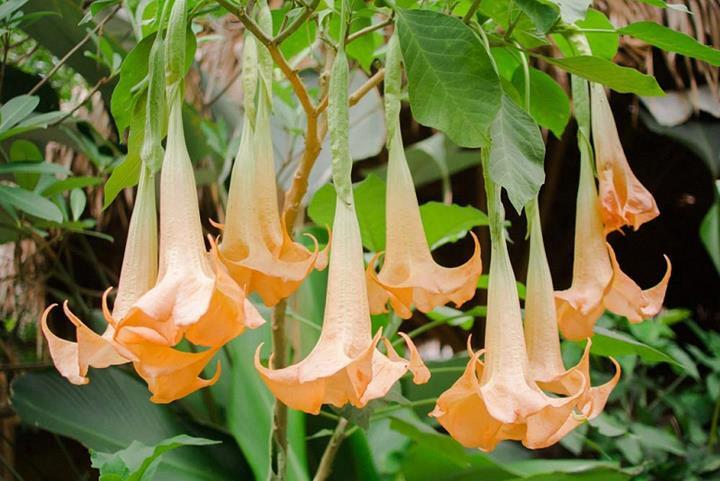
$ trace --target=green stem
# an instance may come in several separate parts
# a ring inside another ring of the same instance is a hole
[[[331,473],[333,462],[342,442],[345,438],[345,431],[348,425],[348,420],[341,417],[331,437],[321,458],[318,468],[314,477],[313,476],[313,481],[324,481],[328,479]]]

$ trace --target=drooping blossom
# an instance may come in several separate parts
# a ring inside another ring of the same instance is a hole
[[[329,111],[333,177],[337,193],[332,251],[330,257],[324,317],[320,337],[314,348],[302,361],[277,370],[264,367],[260,360],[261,345],[255,353],[255,365],[261,377],[275,397],[291,408],[317,414],[324,403],[340,407],[349,403],[356,407],[363,407],[371,400],[383,397],[400,377],[410,370],[416,383],[426,382],[431,376],[409,337],[404,336],[411,357],[408,361],[397,354],[390,343],[386,341],[387,355],[380,352],[376,346],[381,337],[381,331],[372,337],[361,237],[351,187],[352,160],[349,149],[348,74],[349,69],[347,58],[341,45],[332,66],[329,90]]]
[[[160,258],[157,284],[133,304],[124,318],[118,321],[114,339],[132,354],[135,368],[140,376],[146,380],[156,402],[169,402],[215,382],[218,372],[211,380],[201,379],[200,373],[220,347],[243,332],[246,327],[254,328],[265,322],[246,297],[242,289],[231,277],[218,258],[216,245],[211,241],[212,250],[208,255],[203,240],[193,168],[185,143],[182,120],[182,104],[179,91],[171,99],[167,146],[161,175],[160,216]],[[185,352],[175,348],[184,339],[203,350],[199,352]]]
[[[255,109],[251,105],[255,88],[246,88],[245,97],[246,108],[240,145],[233,169],[228,199],[226,220],[218,250],[221,259],[233,277],[248,293],[257,292],[267,306],[272,306],[293,293],[313,268],[325,269],[327,261],[327,252],[319,251],[316,239],[309,236],[315,244],[314,250],[310,250],[292,239],[279,212],[270,118],[272,103],[266,82],[260,81],[258,85],[258,98],[257,115],[254,119]],[[254,39],[248,34],[244,48],[251,51],[256,48]],[[244,66],[252,72],[253,55],[246,52]]]
[[[564,427],[557,434],[562,436],[585,421],[583,418],[592,419],[601,413],[610,394],[619,380],[621,371],[617,362],[611,358],[615,368],[615,375],[603,385],[592,387],[589,366],[589,357],[591,342],[589,337],[581,359],[573,368],[566,370],[562,359],[552,279],[544,247],[538,210],[536,201],[529,212],[530,236],[530,248],[526,292],[524,329],[529,361],[529,376],[542,390],[559,395],[570,395],[583,389],[576,408],[584,416],[568,418]]]
[[[384,396],[398,379],[409,369],[416,383],[427,382],[429,374],[411,340],[405,337],[411,360],[405,360],[394,351],[390,343],[386,343],[388,355],[381,353],[376,347],[381,335],[380,331],[373,337],[371,333],[371,323],[368,304],[360,233],[354,207],[338,199],[335,212],[333,245],[330,260],[325,312],[320,338],[314,348],[306,358],[298,363],[278,370],[264,367],[260,360],[261,345],[256,351],[255,365],[263,380],[276,397],[291,408],[315,414],[320,411],[322,404],[329,404],[339,407],[349,403],[356,407],[363,407],[371,400]]]
[[[631,322],[636,323],[656,315],[661,309],[671,272],[670,260],[665,256],[667,266],[665,275],[658,284],[653,287],[643,290],[621,270],[612,247],[607,243],[596,189],[591,166],[587,156],[582,157],[576,212],[576,218],[573,275],[572,283],[569,289],[556,292],[556,300],[559,328],[566,339],[579,340],[592,336],[594,324],[606,309],[628,318]]]
[[[600,211],[606,233],[619,230],[624,226],[632,226],[635,231],[644,223],[653,219],[659,215],[659,211],[652,195],[639,181],[630,168],[621,143],[611,109],[604,88],[601,84],[591,83],[591,106],[592,132],[599,183]]]
[[[152,287],[157,277],[157,227],[154,180],[143,167],[141,174],[135,202],[129,226],[118,290],[112,316],[106,316],[107,327],[102,335],[98,335],[70,311],[67,301],[63,304],[63,310],[75,327],[77,342],[68,341],[57,336],[49,329],[47,318],[55,305],[48,306],[41,319],[41,327],[48,344],[50,354],[58,371],[72,383],[81,385],[89,382],[87,375],[89,367],[102,368],[129,362],[129,358],[121,354],[122,350],[113,340],[116,327],[115,319],[121,319],[139,298]]]
[[[388,146],[389,158],[387,178],[386,213],[386,240],[383,264],[378,274],[374,268],[379,255],[372,260],[367,270],[371,312],[375,314],[387,311],[388,303],[399,317],[411,318],[413,306],[423,312],[428,312],[438,306],[452,302],[458,307],[474,296],[482,269],[479,242],[473,233],[474,252],[471,258],[461,266],[450,268],[439,265],[434,261],[425,235],[414,185],[404,152],[400,128],[400,55],[398,42],[396,34],[389,43],[385,83],[385,99],[389,141]]]
[[[501,440],[516,440],[533,449],[546,447],[556,442],[572,428],[572,418],[583,415],[575,410],[585,390],[586,378],[579,374],[576,390],[563,397],[552,397],[545,393],[532,378],[529,365],[517,288],[504,235],[502,206],[499,201],[500,189],[488,181],[488,201],[491,218],[491,231],[492,247],[489,279],[485,342],[485,350],[472,354],[463,376],[438,398],[435,408],[431,413],[452,437],[465,446],[491,452]],[[479,359],[484,352],[484,361]]]

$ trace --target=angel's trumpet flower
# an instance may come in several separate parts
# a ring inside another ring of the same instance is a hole
[[[118,320],[114,339],[131,353],[137,372],[147,381],[155,402],[169,402],[216,381],[217,375],[209,380],[201,379],[199,375],[216,350],[243,331],[245,327],[255,327],[265,322],[245,297],[243,290],[235,283],[218,259],[214,243],[210,255],[205,251],[193,169],[185,143],[182,121],[182,106],[180,94],[177,90],[171,101],[167,146],[161,176],[160,217],[160,256],[158,282],[133,304],[124,318]],[[173,348],[184,338],[193,344],[208,347],[204,352],[183,352]]]
[[[317,415],[323,403],[340,407],[348,403],[362,408],[371,400],[384,396],[398,379],[410,368],[416,383],[426,382],[430,376],[411,340],[405,337],[410,357],[409,361],[397,356],[390,343],[386,343],[388,357],[375,348],[382,332],[372,336],[359,228],[354,207],[338,199],[335,213],[333,246],[330,257],[329,274],[325,313],[321,334],[317,344],[310,354],[301,362],[279,370],[265,368],[259,360],[261,346],[256,350],[255,364],[262,378],[274,395],[289,407]]]
[[[311,237],[316,247],[311,251],[291,238],[284,221],[279,213],[270,119],[271,93],[266,89],[267,82],[261,81],[259,87],[257,118],[253,118],[254,111],[252,107],[254,87],[246,88],[246,107],[241,141],[233,169],[227,207],[227,216],[218,250],[220,257],[232,276],[248,293],[257,292],[267,306],[272,306],[293,293],[313,268],[326,268],[327,254],[318,250],[317,242]],[[244,68],[249,72],[254,72],[252,51],[256,49],[253,37],[246,36]]]
[[[592,134],[594,143],[599,184],[600,210],[606,233],[621,229],[624,225],[631,226],[636,230],[644,223],[660,215],[656,203],[652,195],[640,182],[631,170],[622,147],[611,109],[603,85],[592,83],[591,88],[591,104]]]
[[[47,324],[47,317],[55,305],[48,306],[41,319],[41,327],[47,341],[52,359],[59,372],[74,384],[85,384],[89,382],[87,372],[89,367],[101,368],[124,363],[130,360],[122,354],[123,350],[113,341],[116,326],[115,319],[122,319],[133,304],[155,284],[157,273],[157,228],[154,180],[143,167],[141,174],[137,195],[129,226],[118,290],[112,316],[106,316],[107,326],[103,334],[99,335],[86,326],[80,319],[71,312],[66,301],[63,306],[64,312],[76,328],[77,343],[62,339],[52,333]]]
[[[550,397],[543,392],[530,376],[518,294],[503,230],[503,210],[500,200],[500,188],[486,179],[491,226],[492,248],[488,292],[488,303],[484,355],[484,362],[479,360],[481,353],[471,354],[471,359],[459,380],[439,397],[432,415],[457,440],[465,446],[490,451],[502,440],[511,439],[520,441],[528,448],[542,448],[557,442],[566,431],[566,424],[573,416],[579,398],[585,389],[582,379],[575,392],[566,397]]]
[[[665,256],[667,267],[665,275],[656,286],[643,290],[621,270],[612,248],[606,241],[596,187],[588,155],[582,155],[576,213],[576,223],[574,253],[573,278],[570,288],[556,293],[559,328],[566,339],[579,340],[593,335],[593,326],[605,309],[626,317],[635,323],[654,316],[661,309],[671,271],[670,260]]]
[[[387,74],[386,78],[385,91],[388,131],[390,140],[388,145],[389,157],[387,180],[386,221],[386,248],[383,265],[378,274],[375,269],[375,264],[379,256],[374,257],[367,269],[371,310],[373,314],[386,312],[388,301],[396,314],[403,318],[409,318],[412,314],[411,309],[413,305],[422,312],[428,312],[438,306],[452,302],[458,307],[474,296],[482,267],[479,243],[475,235],[471,233],[474,243],[474,252],[471,258],[462,265],[452,268],[440,266],[434,261],[425,235],[414,185],[403,148],[399,119],[400,101],[400,59],[397,36],[393,36],[388,47],[388,71],[394,68],[398,75]]]
[[[543,390],[562,395],[569,395],[585,388],[578,400],[577,409],[588,419],[592,419],[601,413],[610,394],[619,380],[621,371],[616,361],[611,358],[615,368],[615,374],[611,380],[599,387],[590,387],[589,355],[591,343],[589,338],[580,362],[570,370],[565,369],[561,354],[552,279],[544,247],[536,201],[528,213],[533,215],[529,221],[531,234],[525,309],[525,338],[527,345],[529,364],[529,375]],[[557,434],[562,436],[583,422],[581,418],[571,417]]]

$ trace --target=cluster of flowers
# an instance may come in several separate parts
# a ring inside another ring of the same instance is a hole
[[[147,384],[155,403],[171,402],[218,381],[220,364],[210,380],[200,376],[219,348],[247,329],[265,322],[246,296],[255,292],[268,307],[293,294],[311,270],[326,268],[329,247],[308,249],[291,238],[278,206],[270,122],[272,108],[271,63],[266,50],[247,36],[244,57],[245,111],[242,137],[231,180],[226,221],[218,238],[209,237],[209,252],[203,239],[194,174],[183,134],[181,89],[171,90],[167,141],[160,181],[159,254],[153,177],[143,169],[132,215],[118,291],[112,313],[107,306],[107,290],[102,303],[107,329],[99,336],[63,306],[77,333],[77,343],[55,336],[46,323],[52,305],[43,314],[41,325],[57,370],[74,384],[86,384],[89,367],[99,368],[130,362]],[[642,292],[620,269],[604,235],[625,225],[638,226],[658,214],[652,197],[633,176],[624,157],[602,86],[593,86],[593,129],[601,195],[599,203],[591,166],[583,165],[579,191],[574,282],[570,290],[554,293],[544,248],[536,203],[530,207],[531,249],[524,325],[502,226],[504,217],[498,187],[488,180],[489,213],[494,221],[485,350],[473,354],[468,338],[470,361],[462,377],[440,397],[432,414],[462,444],[490,451],[502,439],[518,439],[531,449],[552,445],[580,423],[599,414],[619,378],[620,369],[607,384],[592,388],[589,377],[589,341],[580,364],[566,371],[561,358],[558,325],[567,339],[590,338],[594,322],[606,308],[637,321],[658,313],[669,273],[657,287]],[[450,269],[435,264],[424,233],[412,178],[405,158],[399,126],[400,84],[400,53],[395,36],[388,47],[386,91],[389,161],[387,199],[387,248],[380,271],[376,272],[377,255],[366,269],[353,197],[343,197],[338,187],[323,327],[317,345],[304,360],[279,370],[261,365],[259,345],[254,360],[258,373],[276,397],[291,408],[318,414],[323,404],[362,406],[385,395],[399,378],[410,370],[416,383],[428,382],[430,375],[411,340],[402,333],[410,359],[402,358],[380,331],[372,335],[370,313],[386,312],[389,307],[402,318],[410,318],[413,308],[426,312],[452,301],[458,307],[473,297],[482,268],[479,245],[473,234],[475,250],[469,261]],[[347,123],[347,61],[341,51],[336,58],[331,79],[330,116]],[[347,131],[341,130],[332,150],[348,156]],[[383,339],[385,353],[376,346]]]

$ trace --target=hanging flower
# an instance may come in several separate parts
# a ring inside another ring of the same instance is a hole
[[[578,389],[565,397],[551,397],[544,393],[531,377],[529,367],[517,288],[504,236],[502,206],[499,199],[500,189],[487,180],[488,201],[491,218],[492,251],[489,278],[484,362],[478,359],[483,352],[473,353],[465,371],[458,381],[440,396],[431,415],[456,439],[465,446],[490,451],[502,440],[511,439],[521,441],[526,447],[534,449],[546,447],[556,442],[568,432],[579,400],[585,390],[585,378],[580,375]]]
[[[530,227],[530,247],[525,308],[525,338],[527,345],[529,364],[529,376],[542,389],[557,395],[570,395],[582,390],[582,394],[578,399],[577,408],[584,418],[592,419],[601,413],[610,394],[619,380],[621,371],[616,361],[610,358],[615,367],[615,374],[609,381],[599,387],[591,387],[590,379],[589,358],[591,342],[589,337],[581,361],[570,370],[565,369],[561,354],[552,279],[543,243],[539,214],[536,201],[532,210],[532,218],[528,220]],[[567,433],[583,422],[582,418],[570,417],[559,434]]]
[[[671,271],[670,260],[665,256],[667,267],[665,275],[656,286],[643,290],[623,272],[618,264],[612,247],[606,242],[596,188],[591,166],[588,159],[581,160],[581,168],[577,201],[573,275],[571,288],[556,293],[559,328],[566,339],[578,340],[592,336],[594,324],[606,309],[626,317],[632,322],[638,322],[656,315],[661,309]]]
[[[603,85],[592,83],[591,88],[591,98],[592,134],[594,143],[599,186],[601,216],[606,232],[618,230],[627,225],[636,230],[643,224],[658,216],[659,212],[654,198],[635,176],[630,168],[620,141],[611,109]]]
[[[396,128],[394,139],[390,142],[386,215],[386,248],[383,265],[379,273],[375,272],[376,255],[367,268],[371,312],[375,314],[387,311],[388,300],[396,314],[403,318],[411,318],[413,305],[422,312],[429,312],[437,306],[452,302],[459,307],[474,296],[482,269],[479,243],[473,232],[474,252],[471,258],[461,266],[450,268],[438,265],[433,258],[425,236],[414,186],[402,147],[400,130]]]
[[[372,337],[359,229],[354,207],[338,199],[334,223],[334,240],[330,261],[325,313],[321,334],[317,344],[310,354],[301,362],[282,369],[274,370],[263,366],[260,361],[260,345],[256,351],[255,364],[263,380],[276,397],[291,408],[315,414],[320,411],[322,404],[330,404],[339,407],[349,403],[356,407],[363,407],[371,400],[384,396],[398,379],[409,369],[413,374],[415,383],[426,383],[430,376],[411,340],[405,337],[411,357],[409,361],[397,355],[388,342],[388,356],[375,349],[382,332]]]
[[[264,321],[218,259],[217,249],[211,239],[212,250],[208,255],[203,241],[193,169],[184,140],[181,97],[178,91],[174,96],[171,104],[167,146],[161,177],[160,218],[160,266],[157,284],[133,304],[125,317],[118,321],[114,339],[132,353],[136,370],[145,379],[153,393],[152,401],[169,402],[214,382],[218,374],[209,381],[197,377],[217,349],[241,333],[247,327],[253,328],[261,325]],[[194,345],[208,347],[204,352],[182,352],[174,348],[184,338]]]
[[[67,341],[53,334],[48,325],[47,318],[55,305],[48,306],[41,319],[41,328],[48,343],[50,354],[56,367],[61,374],[74,384],[87,384],[89,380],[87,374],[89,367],[101,368],[130,362],[126,352],[113,341],[116,325],[114,318],[122,318],[133,304],[155,283],[157,275],[157,228],[154,181],[152,176],[148,175],[146,169],[142,169],[137,195],[129,226],[118,291],[112,316],[106,315],[107,327],[102,335],[96,334],[71,312],[66,301],[63,306],[63,310],[75,327],[77,342]]]
[[[411,317],[413,305],[422,312],[428,312],[439,306],[452,302],[459,307],[474,296],[482,269],[479,243],[473,232],[474,250],[472,257],[461,266],[451,268],[440,266],[434,261],[425,235],[414,185],[403,148],[399,119],[401,78],[399,42],[395,34],[389,43],[385,83],[385,97],[389,142],[388,147],[389,155],[386,208],[386,248],[383,265],[378,274],[375,267],[379,254],[370,262],[367,271],[371,313],[375,314],[387,311],[388,301],[396,314],[405,319]]]

